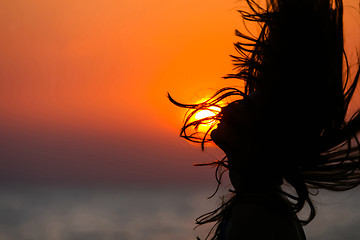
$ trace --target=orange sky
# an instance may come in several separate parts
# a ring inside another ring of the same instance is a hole
[[[1,35],[0,42],[0,110],[2,117],[0,125],[2,132],[1,142],[4,149],[1,168],[10,178],[45,178],[50,176],[61,179],[63,175],[69,177],[86,175],[86,178],[117,178],[119,171],[129,171],[135,175],[151,177],[151,173],[140,173],[152,166],[154,174],[160,174],[159,167],[182,173],[181,169],[192,168],[192,163],[205,155],[197,149],[178,138],[178,130],[181,124],[184,111],[171,105],[166,98],[167,91],[171,92],[178,100],[195,101],[213,92],[223,82],[220,78],[230,72],[232,67],[228,56],[232,51],[233,34],[235,26],[240,20],[232,2],[179,0],[169,1],[82,0],[78,1],[14,0],[1,3],[0,26]],[[102,159],[106,154],[110,155],[108,161]]]
[[[76,179],[76,177],[122,180],[132,177],[150,179],[156,174],[161,179],[181,178],[186,173],[193,174],[192,163],[198,159],[214,160],[214,155],[209,156],[178,138],[178,132],[184,111],[171,105],[165,97],[168,90],[177,100],[190,102],[199,100],[221,86],[239,84],[220,79],[232,70],[229,54],[233,54],[234,30],[242,22],[236,9],[241,3],[230,1],[209,0],[205,1],[181,0],[164,1],[156,0],[67,0],[59,1],[37,0],[11,0],[0,3],[0,80],[1,146],[4,150],[0,170],[7,173],[9,180],[21,175],[25,179],[47,177]],[[123,178],[118,176],[121,171],[130,173]]]
[[[16,0],[3,2],[1,18],[1,88],[2,100],[1,109],[10,113],[5,115],[6,119],[17,124],[27,124],[80,127],[94,127],[113,132],[121,129],[151,127],[162,128],[167,121],[173,121],[178,115],[169,115],[177,110],[168,106],[165,97],[167,91],[187,100],[200,89],[214,86],[220,78],[231,70],[229,54],[232,50],[232,38],[237,15],[231,3],[226,4],[215,1],[113,1],[22,1]],[[146,122],[142,119],[146,115]]]

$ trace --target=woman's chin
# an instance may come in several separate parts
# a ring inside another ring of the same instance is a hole
[[[218,128],[213,129],[211,133],[210,132],[210,136],[213,142],[221,148],[225,145],[226,137],[224,133],[224,128],[223,130],[224,124],[220,124],[216,127]]]
[[[210,134],[210,136],[212,140],[213,142],[214,140],[215,144],[219,136],[219,127],[218,127],[214,129],[213,129]]]

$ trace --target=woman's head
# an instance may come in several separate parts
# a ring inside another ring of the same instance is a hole
[[[221,119],[216,129],[212,130],[211,135],[211,139],[228,155],[242,154],[244,158],[250,157],[249,154],[251,154],[250,149],[252,146],[250,139],[253,137],[256,118],[254,112],[254,107],[249,105],[248,101],[244,100],[236,101],[223,108],[221,112]]]
[[[316,149],[324,142],[320,138],[325,137],[330,138],[344,127],[347,108],[357,83],[357,78],[352,82],[346,79],[347,64],[343,68],[343,63],[346,59],[343,46],[342,1],[338,0],[288,0],[268,1],[266,7],[261,7],[254,1],[249,0],[248,3],[252,10],[250,13],[241,11],[245,20],[254,21],[260,24],[261,30],[257,38],[237,32],[242,41],[235,44],[240,56],[233,56],[238,72],[227,76],[227,78],[235,78],[245,81],[246,85],[244,92],[248,95],[260,95],[260,104],[254,105],[257,112],[256,133],[259,141],[266,139],[267,143],[258,145],[269,155],[281,142],[282,150],[281,156],[274,157],[286,162],[284,158],[287,158],[289,154],[296,152],[301,155],[302,161],[306,161],[306,156],[320,150]],[[228,118],[224,112],[222,118]],[[328,149],[335,146],[323,146]]]

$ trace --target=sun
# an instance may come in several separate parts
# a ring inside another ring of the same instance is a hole
[[[200,120],[208,117],[212,117],[214,116],[221,111],[221,108],[220,107],[212,106],[208,108],[210,109],[209,110],[205,109],[207,110],[202,110],[198,112],[194,115],[194,119],[196,120]]]
[[[219,107],[214,106],[210,106],[209,109],[207,109],[201,110],[194,114],[193,118],[197,121],[200,120],[210,117],[216,116],[221,110],[221,108]],[[213,126],[216,122],[216,120],[212,119],[204,121],[202,124],[201,123],[198,127],[198,132],[206,133],[212,125]]]

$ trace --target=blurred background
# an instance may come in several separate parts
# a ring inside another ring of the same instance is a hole
[[[233,71],[229,54],[236,54],[232,44],[236,40],[233,30],[241,28],[242,20],[236,10],[245,4],[241,1],[139,0],[31,0],[0,0],[0,239],[9,240],[36,239],[58,240],[99,239],[112,240],[169,239],[182,240],[205,236],[207,227],[194,230],[196,217],[214,208],[219,201],[218,196],[211,200],[206,199],[216,188],[213,169],[191,166],[197,162],[209,162],[220,158],[224,155],[213,146],[208,146],[204,152],[197,146],[186,142],[178,137],[185,111],[173,106],[166,98],[167,91],[179,101],[192,103],[210,95],[221,86],[237,86],[241,83],[220,78]],[[360,192],[356,189],[350,192],[337,194],[324,192],[315,198],[318,203],[318,217],[305,229],[309,239],[358,239],[360,235]],[[346,2],[346,40],[350,58],[356,57],[355,47],[359,47],[360,23],[358,4],[356,0]]]

